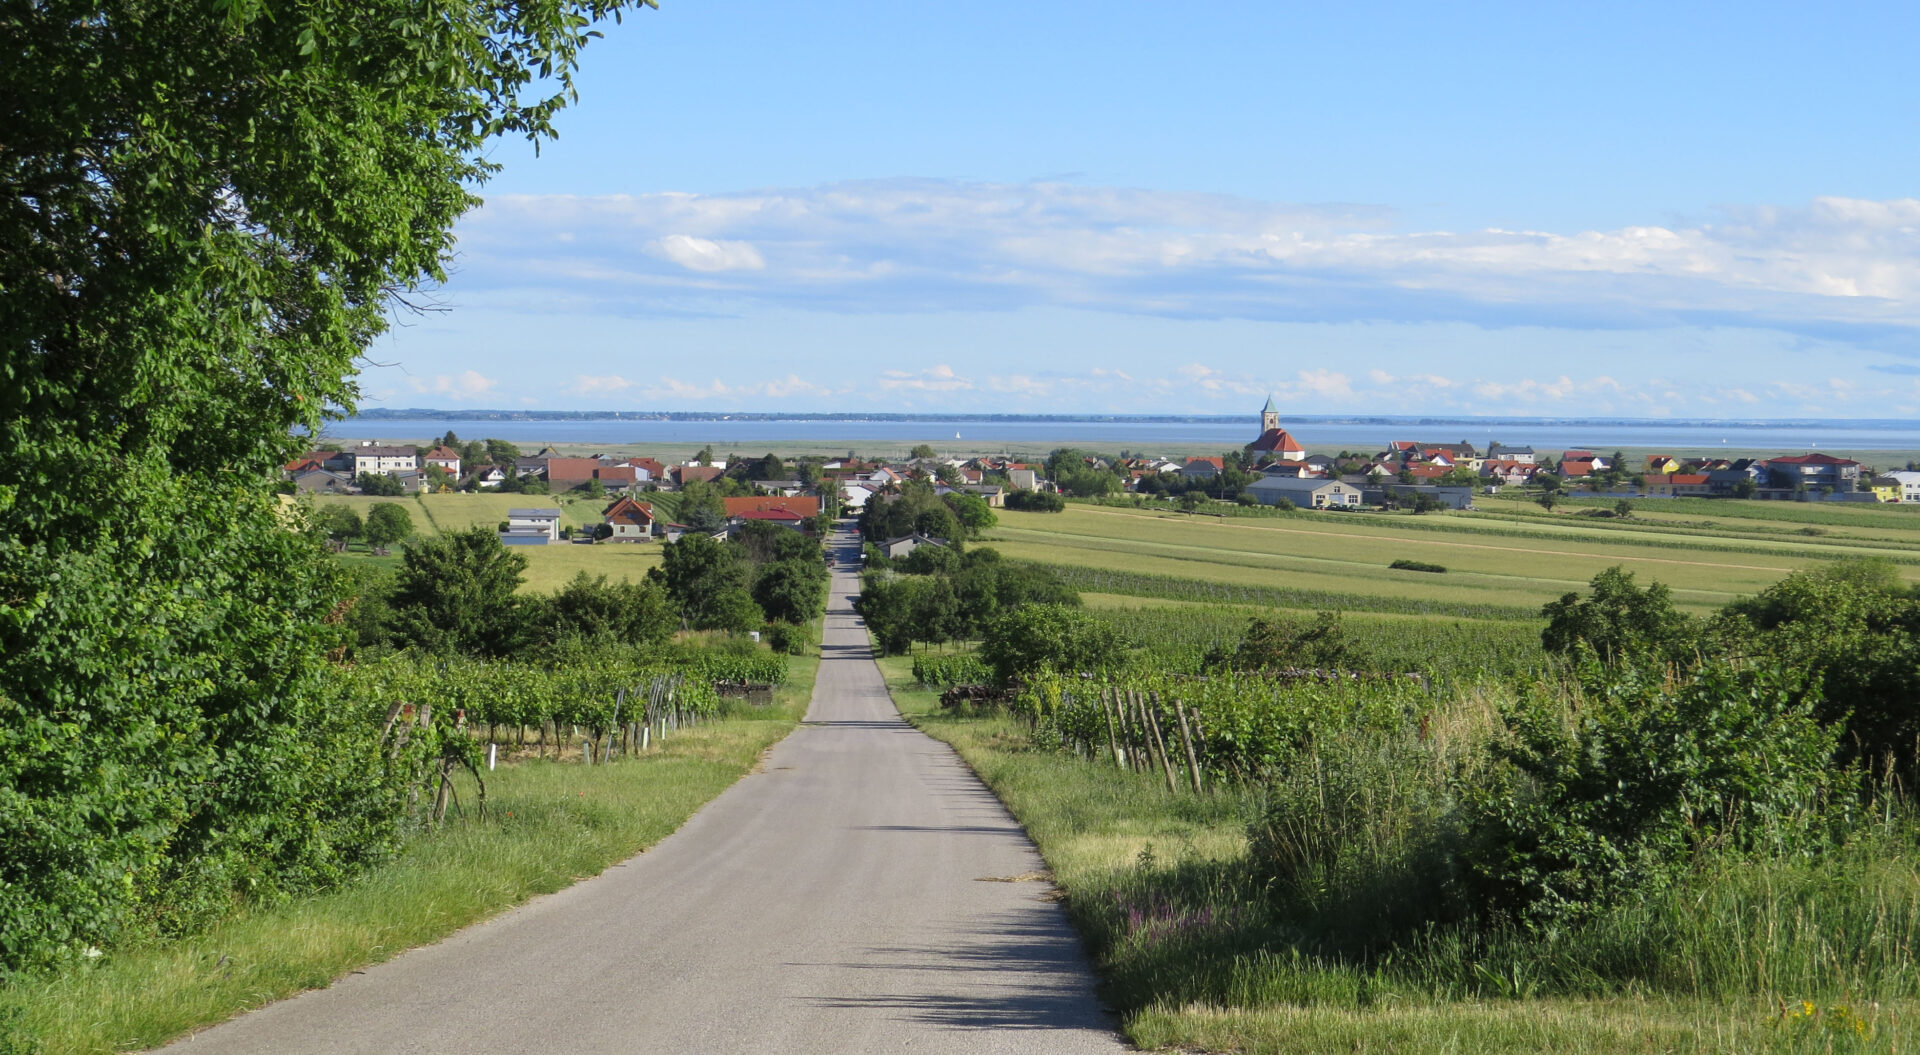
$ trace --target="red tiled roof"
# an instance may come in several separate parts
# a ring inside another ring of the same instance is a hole
[[[1265,431],[1245,449],[1251,452],[1261,452],[1304,451],[1304,449],[1285,429],[1277,428]]]
[[[1224,469],[1224,457],[1215,456],[1213,457],[1193,457],[1188,459],[1186,465],[1192,465],[1196,463],[1202,463],[1210,465],[1217,469]]]
[[[1812,453],[1804,455],[1786,456],[1769,460],[1768,464],[1815,465],[1848,466],[1859,465],[1856,461],[1844,459],[1821,453]]]
[[[759,513],[781,511],[788,514],[787,519],[805,519],[819,515],[819,498],[811,496],[793,496],[789,497],[763,497],[727,498],[722,500],[726,515],[730,517]]]
[[[651,523],[655,518],[650,505],[624,497],[611,505],[603,514],[607,521],[631,524],[635,526],[643,526]]]
[[[547,478],[551,484],[582,484],[594,479],[599,466],[598,460],[591,458],[560,458],[556,457],[547,459]]]
[[[460,461],[460,453],[443,445],[436,447],[422,455],[422,460],[433,461]]]

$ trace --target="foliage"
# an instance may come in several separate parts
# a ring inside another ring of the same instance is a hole
[[[662,565],[649,571],[649,577],[660,583],[687,626],[693,629],[723,629],[743,632],[757,627],[764,621],[747,590],[751,567],[735,546],[698,534],[688,534],[662,547]],[[744,608],[754,608],[749,615]]]
[[[926,569],[930,574],[903,576],[872,568],[863,577],[862,591],[855,601],[855,610],[863,616],[885,652],[904,652],[916,641],[934,643],[978,637],[999,613],[1030,604],[1077,605],[1079,596],[1048,570],[1034,565],[1000,560],[997,551],[981,547],[958,556],[943,555],[937,565],[931,560],[894,562],[896,570]],[[920,547],[913,555],[936,550],[932,547]]]
[[[352,509],[343,505],[329,505],[318,510],[313,514],[311,522],[314,528],[337,547],[344,549],[347,544],[363,535],[366,530],[360,516]]]
[[[1591,594],[1584,599],[1573,592],[1543,606],[1542,613],[1550,622],[1542,634],[1542,642],[1549,652],[1569,654],[1584,646],[1605,662],[1644,658],[1678,660],[1691,656],[1696,636],[1692,621],[1673,608],[1669,589],[1659,582],[1651,583],[1643,590],[1635,588],[1633,574],[1616,565],[1598,574],[1591,582]]]
[[[1443,573],[1447,570],[1445,566],[1433,563],[1409,559],[1396,559],[1388,566],[1395,569],[1433,573]]]
[[[394,503],[375,503],[369,510],[365,521],[364,536],[369,547],[378,552],[384,552],[393,544],[411,536],[414,531],[412,520],[406,508]]]
[[[357,478],[356,485],[364,494],[386,497],[400,497],[406,492],[398,477],[383,473],[361,472]]]
[[[916,681],[924,685],[938,687],[985,684],[992,678],[992,670],[978,656],[969,653],[947,655],[923,654],[914,657],[912,672]]]
[[[981,658],[1003,684],[1045,672],[1094,672],[1116,667],[1124,661],[1122,642],[1111,625],[1075,607],[1052,603],[1024,604],[1001,613],[987,625],[980,651]]]
[[[432,653],[501,656],[509,655],[520,645],[521,611],[516,595],[528,558],[503,546],[496,532],[483,527],[418,539],[404,551],[389,603],[398,635]]]
[[[752,597],[768,621],[797,625],[809,623],[824,612],[830,575],[821,560],[785,559],[763,565],[757,570],[752,587]]]
[[[1538,610],[1516,606],[1423,600],[1412,598],[1218,582],[1144,573],[1093,568],[1071,564],[1042,564],[1035,562],[1030,566],[1045,569],[1064,585],[1078,591],[1212,603],[1233,603],[1292,609],[1337,609],[1349,612],[1373,612],[1418,615],[1441,615],[1472,619],[1537,620]]]
[[[1065,510],[1066,504],[1061,496],[1052,492],[1014,490],[1005,493],[1005,507],[1010,510],[1034,512],[1048,512],[1057,513]]]
[[[591,578],[582,570],[562,589],[550,597],[521,599],[526,633],[519,651],[532,655],[566,641],[590,642],[604,645],[647,646],[663,644],[670,639],[679,622],[662,587],[654,581],[609,581],[605,574]]]
[[[1472,836],[1462,858],[1477,899],[1489,910],[1537,920],[1576,919],[1629,893],[1639,897],[1676,881],[1697,852],[1708,847],[1775,855],[1817,849],[1827,837],[1836,732],[1814,717],[1818,694],[1798,671],[1776,663],[1739,665],[1716,659],[1669,687],[1629,666],[1611,675],[1571,716],[1537,697],[1504,715],[1511,739],[1496,746],[1498,765],[1471,792]]]
[[[1309,623],[1277,617],[1257,616],[1250,618],[1242,638],[1230,655],[1210,657],[1207,668],[1223,667],[1243,671],[1282,670],[1304,668],[1343,668],[1350,649],[1340,614],[1334,611],[1322,611]]]

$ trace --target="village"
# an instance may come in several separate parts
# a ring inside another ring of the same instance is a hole
[[[1123,494],[1166,500],[1191,510],[1206,502],[1331,510],[1472,508],[1474,498],[1515,488],[1544,497],[1576,493],[1624,500],[1693,497],[1781,501],[1920,503],[1920,472],[1910,468],[1880,472],[1851,459],[1816,452],[1763,458],[1710,458],[1582,450],[1543,451],[1521,444],[1392,440],[1377,452],[1312,453],[1285,427],[1270,397],[1260,412],[1256,438],[1234,453],[1173,459],[1127,453],[1111,456],[1066,448],[1033,462],[993,456],[942,456],[923,443],[905,459],[807,458],[789,464],[774,456],[728,461],[706,450],[678,464],[624,455],[567,456],[550,447],[526,456],[502,440],[462,441],[451,433],[431,447],[373,443],[318,448],[284,466],[284,488],[296,493],[402,495],[451,490],[548,494],[572,492],[609,499],[600,524],[579,541],[673,540],[689,530],[734,534],[753,520],[815,533],[832,517],[858,514],[869,501],[885,500],[911,481],[925,481],[939,495],[972,494],[991,508],[1049,508],[1063,496],[1094,498]],[[499,533],[509,545],[546,544],[570,536],[556,509],[517,508]],[[649,494],[683,494],[691,488],[719,514],[689,523],[657,516]]]

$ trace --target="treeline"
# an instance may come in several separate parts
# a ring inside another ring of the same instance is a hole
[[[724,542],[692,533],[662,547],[662,564],[637,583],[581,574],[551,595],[521,595],[526,557],[501,544],[496,533],[483,528],[418,539],[407,547],[395,572],[365,567],[354,571],[354,596],[341,617],[353,632],[351,651],[358,656],[411,648],[434,654],[539,660],[564,648],[659,645],[681,630],[769,631],[778,649],[800,651],[809,642],[805,628],[825,610],[828,575],[818,540],[777,525],[750,521],[735,538]]]

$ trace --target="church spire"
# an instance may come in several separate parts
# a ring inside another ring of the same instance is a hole
[[[1261,430],[1263,434],[1279,428],[1279,415],[1272,396],[1270,394],[1261,413]]]

